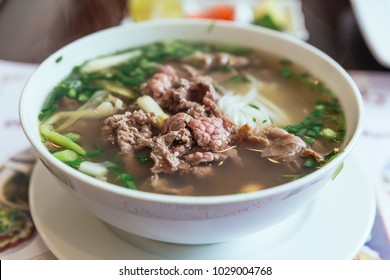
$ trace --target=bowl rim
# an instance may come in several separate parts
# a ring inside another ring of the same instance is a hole
[[[164,19],[116,26],[98,31],[77,39],[54,52],[41,63],[30,77],[24,87],[19,102],[19,117],[22,128],[29,141],[40,157],[44,158],[57,168],[63,171],[67,175],[75,178],[88,185],[92,185],[100,190],[129,198],[165,204],[196,205],[225,204],[256,200],[286,192],[292,191],[308,184],[318,178],[323,178],[326,173],[331,169],[341,165],[346,157],[351,151],[357,141],[362,129],[363,102],[357,86],[346,70],[328,55],[311,45],[299,39],[287,34],[256,26],[233,22],[198,19]],[[27,120],[23,110],[27,105],[25,104],[26,94],[31,83],[35,76],[35,73],[53,61],[60,57],[62,53],[69,49],[75,48],[79,42],[89,40],[113,32],[122,32],[122,30],[130,30],[134,28],[152,28],[158,26],[163,26],[167,28],[179,24],[187,27],[194,26],[201,26],[205,28],[211,29],[219,28],[249,30],[264,35],[269,36],[289,44],[299,45],[307,51],[318,56],[335,69],[349,85],[354,93],[356,103],[358,107],[356,128],[351,137],[344,147],[342,152],[334,159],[329,163],[317,170],[296,180],[278,185],[274,187],[258,191],[247,193],[210,196],[177,196],[166,194],[160,194],[128,189],[92,177],[74,169],[58,160],[53,157],[38,138],[30,134],[30,130],[27,126]]]

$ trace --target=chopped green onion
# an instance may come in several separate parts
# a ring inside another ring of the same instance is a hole
[[[40,127],[40,131],[43,136],[48,140],[64,148],[69,149],[75,152],[80,155],[85,156],[86,152],[83,148],[73,141],[65,136],[60,134],[55,131],[54,131],[52,127],[46,124],[42,124]]]
[[[308,136],[304,136],[304,140],[307,144],[312,145],[314,144],[314,139],[313,138]]]
[[[285,78],[289,78],[294,76],[294,74],[289,68],[285,67],[283,67],[281,71],[282,76]]]
[[[68,133],[64,135],[64,136],[68,138],[74,142],[78,142],[79,141],[81,137],[80,134],[76,133]]]
[[[71,162],[67,163],[70,166],[76,169],[78,169],[80,165],[84,160],[82,157],[78,157],[78,158]]]
[[[235,45],[223,44],[224,45],[219,45],[215,46],[215,51],[224,52],[225,52],[236,55],[246,55],[251,53],[253,51],[249,48]]]
[[[100,150],[91,150],[93,151],[89,151],[86,153],[86,157],[98,157],[104,155],[104,151]]]
[[[61,56],[60,56],[56,58],[55,62],[58,63],[64,58]]]
[[[278,176],[278,180],[280,181],[284,179],[286,179],[295,180],[300,178],[304,176],[304,174],[284,174],[286,175],[282,175]]]
[[[117,179],[119,182],[132,181],[136,178],[134,176],[127,173],[123,173],[119,175]]]
[[[107,166],[107,167],[110,172],[117,173],[123,173],[124,169],[120,166],[113,163],[112,163],[108,165]]]
[[[307,128],[303,128],[299,129],[295,134],[298,136],[301,136],[305,135],[306,131],[307,133]]]
[[[69,163],[75,161],[79,157],[77,153],[71,150],[67,149],[65,150],[59,151],[52,154],[56,157],[56,158],[65,163]]]
[[[325,128],[321,130],[320,135],[326,137],[324,138],[333,139],[337,138],[337,131],[336,133],[333,129],[327,128]]]
[[[136,190],[137,188],[134,182],[135,181],[126,181],[126,184],[125,182],[124,187],[127,187],[125,188]]]
[[[108,172],[108,169],[104,166],[102,164],[88,161],[82,161],[84,162],[80,163],[78,170],[88,175],[93,176],[99,179],[106,179],[106,176]]]
[[[231,83],[249,83],[250,81],[247,77],[243,75],[237,74],[238,75],[234,75],[230,77],[229,77],[227,81]]]
[[[121,183],[125,188],[132,189],[136,190],[137,188],[134,182],[135,177],[132,175],[126,173],[122,173],[117,177],[117,181]]]
[[[257,105],[253,104],[249,104],[249,106],[255,109],[260,110],[260,109]]]
[[[339,173],[340,173],[344,166],[344,163],[341,163],[332,175],[331,178],[332,180],[336,180],[335,179]]]
[[[306,135],[310,137],[314,138],[318,137],[318,133],[314,130],[313,129],[309,129],[308,131],[307,129]]]

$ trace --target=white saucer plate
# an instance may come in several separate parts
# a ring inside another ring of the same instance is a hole
[[[45,243],[55,256],[60,259],[132,259],[138,260],[149,259],[268,259],[272,260],[283,259],[353,259],[365,242],[373,225],[375,214],[375,197],[373,188],[355,158],[351,156],[346,162],[343,170],[312,202],[290,218],[268,229],[246,237],[227,242],[205,245],[180,245],[154,241],[116,230],[107,225],[88,212],[63,189],[41,163],[36,164],[30,182],[30,208],[37,229]]]

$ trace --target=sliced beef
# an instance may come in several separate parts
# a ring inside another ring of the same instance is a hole
[[[162,129],[162,133],[165,134],[169,132],[170,131],[178,131],[178,130],[186,128],[187,125],[189,121],[193,119],[192,116],[189,115],[181,112],[182,113],[178,113],[172,116],[165,121],[163,126]]]
[[[190,164],[183,160],[179,159],[179,154],[172,151],[172,147],[173,141],[177,138],[172,136],[175,134],[171,133],[158,137],[155,142],[150,154],[150,158],[153,160],[154,164],[151,169],[152,173],[174,173],[180,170],[186,169],[190,169]]]
[[[252,129],[246,126],[242,126],[238,131],[234,139],[236,142],[247,141],[250,145],[254,144],[255,148],[261,151],[261,156],[265,158],[270,158],[278,161],[291,163],[300,157],[306,158],[307,157],[313,157],[318,162],[323,162],[325,159],[324,154],[311,148],[299,137],[292,134],[281,128],[274,127],[270,126],[262,129]]]
[[[307,146],[305,142],[300,138],[280,128],[272,127],[268,127],[263,132],[265,136],[269,142],[263,149],[262,153],[262,157],[272,158],[278,161],[290,162],[294,160],[300,156],[303,149]]]
[[[181,63],[180,68],[185,76],[185,77],[189,78],[194,77],[199,75],[199,73],[197,69],[190,65],[186,64],[182,64]]]
[[[179,113],[166,120],[162,129],[162,135],[156,138],[155,145],[151,151],[151,158],[154,162],[152,169],[152,173],[173,173],[179,171],[179,173],[187,173],[194,170],[194,167],[206,163],[224,160],[228,157],[221,153],[215,153],[228,147],[230,140],[231,123],[222,119],[213,117],[212,118],[204,117],[196,119],[185,113]]]
[[[182,79],[179,87],[173,91],[173,97],[177,105],[176,111],[184,111],[196,118],[202,116],[211,116],[222,117],[222,113],[216,104],[220,98],[220,96],[214,88],[212,79],[209,77],[200,76],[196,76],[188,80]]]
[[[227,157],[227,155],[222,153],[204,152],[196,152],[190,154],[185,157],[185,160],[191,164],[193,166],[198,165],[202,163],[208,163],[218,161],[222,161],[226,159]]]
[[[178,77],[175,71],[172,67],[163,65],[157,71],[157,73],[152,76],[152,78],[141,86],[141,94],[152,96],[161,107],[171,113],[185,112],[196,118],[200,116],[211,116],[222,117],[222,113],[216,105],[220,97],[213,85],[213,81],[211,77],[203,76],[195,76],[188,79]]]
[[[195,119],[196,118],[191,119],[188,123],[188,127],[192,132],[197,144],[198,145],[206,150],[214,152],[223,150],[227,147],[231,140],[230,136],[232,123],[228,122],[221,118],[211,117],[202,117]]]
[[[123,114],[119,114],[109,117],[104,121],[104,125],[101,130],[101,136],[103,140],[118,144],[121,150],[122,154],[133,154],[134,150],[146,148],[151,148],[153,145],[153,132],[157,124],[156,116],[152,113],[146,113],[140,109],[132,112],[127,111]]]
[[[173,90],[179,82],[180,78],[176,74],[174,68],[169,65],[163,65],[156,67],[156,73],[145,83],[140,86],[141,94],[150,96],[163,108],[169,108],[172,106],[173,100],[172,94]]]

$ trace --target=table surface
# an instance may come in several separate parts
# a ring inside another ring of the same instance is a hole
[[[32,1],[18,0],[2,0],[0,6],[0,59],[16,61],[38,63],[42,61],[50,54],[64,45],[78,38],[95,31],[120,24],[127,11],[126,7],[127,1],[123,0],[106,1],[102,0],[36,0]],[[331,56],[346,69],[390,71],[377,63],[371,54],[362,38],[348,0],[329,1],[325,0],[301,0],[303,13],[305,17],[305,23],[310,35],[308,42]]]

